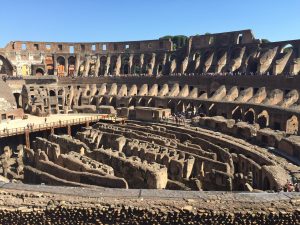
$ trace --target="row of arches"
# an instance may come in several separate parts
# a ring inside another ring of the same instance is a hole
[[[237,106],[231,111],[223,112],[218,110],[220,106],[216,103],[205,102],[197,101],[189,101],[177,99],[172,99],[160,100],[155,97],[148,97],[132,96],[129,101],[128,105],[123,105],[127,107],[130,106],[142,106],[153,107],[170,108],[173,113],[183,113],[190,112],[194,115],[203,116],[222,116],[228,119],[233,119],[237,122],[242,121],[246,122],[250,124],[258,124],[261,129],[269,127],[274,130],[279,130],[284,131],[290,134],[297,134],[299,124],[297,115],[291,115],[284,118],[278,118],[275,114],[271,116],[269,111],[264,109],[257,112],[257,109],[252,108],[248,108]]]

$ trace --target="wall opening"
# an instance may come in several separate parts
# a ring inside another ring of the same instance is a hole
[[[74,46],[70,46],[69,48],[69,52],[70,54],[74,54]]]
[[[37,68],[35,72],[36,75],[39,76],[43,76],[44,74],[44,70],[41,68]]]
[[[22,43],[22,47],[21,45],[22,50],[26,50],[27,48],[27,47],[26,43]]]
[[[249,124],[253,124],[255,119],[254,111],[252,110],[248,110],[245,114],[245,121],[249,123]]]

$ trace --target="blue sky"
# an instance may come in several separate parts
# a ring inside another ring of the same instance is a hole
[[[257,38],[266,38],[272,41],[276,41],[292,39],[300,39],[300,0],[291,0],[285,1],[273,0],[158,0],[52,0],[1,0],[1,9],[0,18],[1,24],[0,47],[4,47],[10,40],[37,41],[64,41],[77,42],[86,41],[90,42],[99,41],[118,41],[152,39],[167,35],[175,35],[179,34],[190,35],[238,30],[251,28]]]

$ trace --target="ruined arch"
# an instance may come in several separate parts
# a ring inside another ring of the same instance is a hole
[[[50,90],[49,92],[49,96],[53,97],[57,95],[56,94],[54,90]]]
[[[130,72],[129,57],[129,55],[126,55],[122,57],[122,73],[125,74],[129,74]]]
[[[251,108],[247,110],[244,116],[244,120],[250,124],[254,124],[255,120],[255,111]]]
[[[298,128],[299,124],[297,116],[293,115],[286,121],[286,132],[289,134],[297,134],[298,132]]]
[[[287,53],[294,50],[294,46],[291,44],[285,44],[285,45],[281,47],[281,51],[279,52],[283,53]]]
[[[243,117],[242,114],[242,110],[238,105],[232,112],[232,119],[234,119],[236,121],[242,121]]]
[[[0,74],[14,75],[13,74],[13,67],[10,61],[5,57],[1,55],[0,56]]]
[[[17,108],[22,108],[22,102],[21,93],[15,92],[13,94],[16,102]]]
[[[59,56],[57,59],[57,72],[58,76],[64,76],[65,70],[65,58],[63,56]]]
[[[75,73],[75,66],[76,58],[74,56],[70,56],[68,59],[68,66],[69,64],[68,69],[68,75],[73,76]]]
[[[117,61],[118,57],[119,56],[113,55],[111,58],[111,62],[109,70],[109,74],[113,74],[114,69],[116,66]]]
[[[257,120],[258,125],[259,123],[260,129],[265,128],[269,126],[269,113],[265,110],[263,111],[258,115]]]

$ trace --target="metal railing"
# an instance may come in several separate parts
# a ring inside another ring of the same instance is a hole
[[[83,124],[89,122],[96,122],[102,119],[108,119],[108,115],[97,115],[99,116],[94,116],[82,118],[73,119],[55,122],[53,122],[41,124],[28,123],[28,125],[24,127],[15,128],[9,129],[6,128],[2,130],[0,130],[0,137],[4,137],[13,136],[21,134],[25,134],[27,132],[35,132],[42,131],[54,128],[58,128],[73,125]]]

